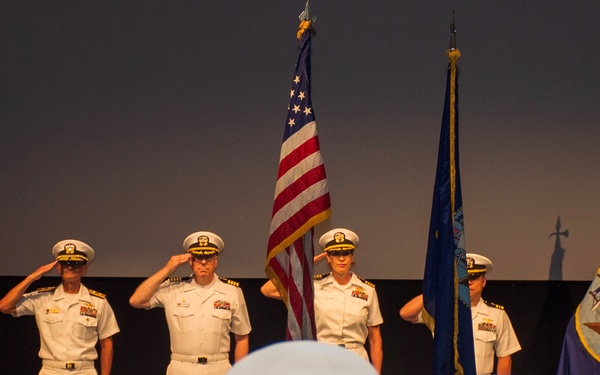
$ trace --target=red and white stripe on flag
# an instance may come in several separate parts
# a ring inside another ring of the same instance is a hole
[[[287,340],[316,339],[313,300],[312,268],[314,252],[313,247],[313,227],[331,215],[331,206],[328,186],[316,128],[316,124],[310,96],[310,48],[311,34],[306,30],[301,36],[301,48],[293,80],[279,163],[279,169],[276,187],[269,235],[266,267],[265,272],[277,287],[288,308]]]

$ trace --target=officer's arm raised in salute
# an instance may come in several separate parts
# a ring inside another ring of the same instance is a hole
[[[189,263],[191,253],[173,255],[169,260],[166,265],[141,283],[130,298],[129,302],[132,307],[142,309],[146,309],[150,308],[150,301],[160,284],[173,273],[183,264]]]

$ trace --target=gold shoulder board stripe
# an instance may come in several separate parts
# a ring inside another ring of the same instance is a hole
[[[330,273],[327,273],[323,274],[318,274],[313,276],[313,279],[316,280],[320,280],[324,278],[325,278],[330,275]]]
[[[175,283],[177,282],[181,282],[189,280],[192,277],[187,276],[185,277],[171,277],[167,278],[167,281]]]
[[[375,285],[367,280],[361,277],[357,276],[359,280],[360,280],[364,283],[374,288],[375,288]]]
[[[89,289],[91,290],[88,290],[90,295],[92,295],[102,299],[104,299],[106,298],[106,294],[96,291]]]
[[[499,309],[504,310],[504,306],[496,304],[496,303],[489,302],[484,300],[484,303],[489,306]]]
[[[225,283],[231,285],[238,287],[239,287],[239,282],[228,279],[224,277],[219,277],[220,280]]]
[[[57,288],[57,286],[53,286],[51,287],[44,287],[36,289],[37,292],[39,293],[43,293],[53,291]]]

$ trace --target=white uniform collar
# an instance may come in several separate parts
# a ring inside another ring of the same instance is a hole
[[[326,281],[325,284],[330,283],[341,289],[346,289],[351,287],[354,285],[358,285],[361,283],[355,273],[351,272],[351,277],[347,284],[343,285],[339,284],[335,279],[331,273],[329,278],[330,279]]]
[[[480,298],[479,302],[478,303],[472,311],[473,312],[475,312],[475,314],[472,314],[473,316],[474,317],[478,315],[478,314],[485,315],[489,315],[489,307],[484,302],[483,298]]]
[[[56,301],[63,299],[66,299],[67,296],[72,296],[79,300],[85,301],[87,302],[91,302],[91,298],[88,289],[82,284],[80,284],[80,288],[78,294],[69,294],[65,293],[64,289],[62,284],[60,284],[55,291],[52,299]]]
[[[218,278],[218,277],[215,273],[213,279],[209,284],[203,285],[198,284],[195,279],[193,275],[190,276],[190,282],[188,282],[184,289],[185,291],[190,290],[196,288],[208,288],[214,285],[214,284]]]

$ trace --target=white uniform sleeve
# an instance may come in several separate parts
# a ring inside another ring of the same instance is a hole
[[[250,333],[251,329],[250,321],[249,316],[242,289],[236,286],[237,292],[237,299],[238,305],[232,317],[231,327],[231,331],[235,334],[240,335],[246,335]]]
[[[98,324],[98,336],[101,340],[108,337],[112,336],[117,333],[120,332],[115,315],[110,305],[107,300],[103,300],[102,309],[99,315]]]
[[[509,318],[505,311],[503,311],[500,317],[499,326],[498,328],[497,339],[494,345],[495,353],[497,357],[502,357],[510,355],[522,349],[521,348],[516,335]]]
[[[383,318],[380,309],[379,305],[378,298],[375,288],[373,288],[372,293],[372,297],[371,295],[372,300],[368,308],[368,312],[367,325],[368,327],[375,326],[379,325],[383,323]]]

